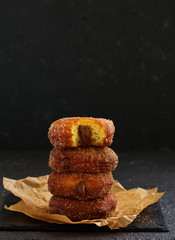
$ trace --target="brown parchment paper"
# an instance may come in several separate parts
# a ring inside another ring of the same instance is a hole
[[[51,223],[64,224],[95,224],[100,227],[107,225],[111,229],[117,229],[123,227],[125,227],[131,223],[141,211],[149,205],[155,203],[165,193],[158,193],[156,187],[152,189],[147,190],[140,188],[136,188],[127,190],[116,180],[115,180],[111,190],[117,195],[118,199],[117,206],[112,216],[106,219],[98,219],[78,221],[72,221],[64,215],[54,214],[50,214],[49,211],[48,206],[51,195],[52,196],[48,189],[47,180],[48,182],[48,175],[37,177],[28,177],[24,179],[16,180],[11,179],[3,177],[3,182],[4,188],[11,192],[16,196],[22,199],[18,203],[4,208],[6,209],[23,213],[30,217]]]

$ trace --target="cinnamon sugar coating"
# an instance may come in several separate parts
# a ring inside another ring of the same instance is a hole
[[[69,198],[64,198],[52,196],[49,205],[50,213],[57,214],[65,215],[72,220],[74,220],[93,219],[106,218],[110,216],[113,211],[115,210],[117,202],[117,196],[113,193],[109,193],[102,198],[98,198],[91,200],[82,201]]]
[[[111,172],[105,173],[98,173],[94,174],[86,173],[58,173],[54,171],[50,175],[48,181],[48,190],[55,196],[67,197],[74,198],[80,200],[84,200],[102,197],[108,192],[109,192],[112,186],[114,180]]]
[[[79,147],[77,148],[58,149],[54,149],[50,152],[49,163],[49,167],[59,173],[68,172],[74,172],[95,173],[100,173],[108,172],[115,169],[118,163],[118,157],[114,151],[110,148],[106,147],[102,148],[98,147],[94,147],[86,148]]]
[[[52,123],[49,129],[48,136],[52,145],[56,148],[65,148],[83,146],[83,144],[79,142],[80,143],[74,143],[74,137],[75,133],[72,132],[72,128],[73,128],[78,125],[78,124],[83,125],[81,121],[85,121],[83,122],[89,121],[92,127],[94,125],[98,125],[99,129],[103,130],[105,132],[105,136],[103,137],[101,142],[96,142],[94,143],[92,142],[88,145],[91,146],[103,147],[111,145],[112,142],[115,129],[113,122],[110,120],[105,119],[101,118],[80,117],[73,117],[71,118],[63,118],[56,121]]]

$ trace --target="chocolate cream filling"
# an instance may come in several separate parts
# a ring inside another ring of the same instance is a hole
[[[81,145],[85,147],[89,147],[91,143],[91,130],[89,126],[79,125],[78,132],[80,139]]]
[[[77,190],[78,194],[82,197],[85,197],[86,192],[86,188],[85,183],[84,181],[80,182],[79,182],[77,186]]]
[[[70,158],[66,157],[62,159],[61,163],[61,167],[65,169],[65,170],[69,168],[70,160]]]

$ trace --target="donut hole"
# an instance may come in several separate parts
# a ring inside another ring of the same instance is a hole
[[[91,141],[90,145],[97,146],[102,146],[106,137],[106,133],[102,125],[99,123],[91,119],[80,119],[76,124],[72,126],[72,138],[73,146],[75,147],[82,146],[81,137],[80,139],[79,131],[79,127],[80,125],[84,126],[88,126],[90,128],[91,134]]]

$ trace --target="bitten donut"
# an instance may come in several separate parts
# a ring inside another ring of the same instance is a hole
[[[88,147],[92,146],[103,147],[111,145],[115,129],[113,122],[110,120],[104,119],[102,118],[74,117],[70,118],[63,118],[56,121],[52,123],[49,129],[48,136],[52,145],[56,148],[63,148],[83,146],[84,147]]]
[[[70,219],[72,220],[76,220],[93,219],[106,218],[110,216],[115,209],[117,204],[117,196],[113,193],[108,193],[108,194],[103,197],[105,198],[99,198],[91,200],[83,201],[72,199],[52,196],[50,200],[49,207],[50,213],[54,214],[58,214],[65,215]]]
[[[56,196],[75,198],[75,199],[84,200],[102,197],[108,192],[109,192],[112,186],[114,180],[111,172],[105,173],[98,173],[94,174],[86,173],[58,173],[54,171],[50,175],[48,181],[48,189],[51,193],[52,194]]]
[[[118,157],[114,151],[110,148],[106,147],[102,148],[96,147],[85,148],[80,147],[76,148],[56,149],[54,149],[50,152],[49,161],[49,167],[59,173],[68,172],[78,172],[91,173],[108,172],[115,169],[118,163]]]

